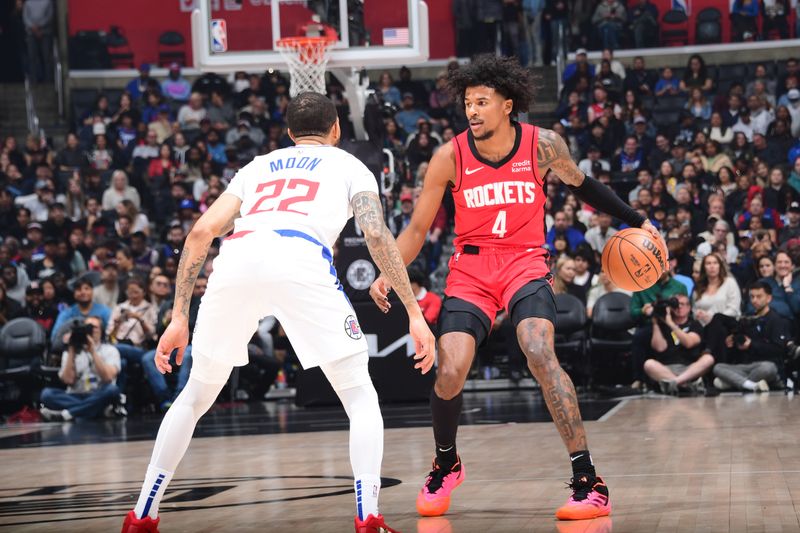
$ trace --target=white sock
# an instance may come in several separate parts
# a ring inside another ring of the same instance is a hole
[[[354,484],[356,492],[356,502],[357,514],[362,521],[369,515],[377,516],[379,514],[378,507],[378,499],[381,483],[380,477],[372,475],[357,475]]]
[[[377,394],[369,376],[367,352],[363,352],[320,366],[340,400],[350,420],[349,448],[351,465],[355,481],[357,514],[362,520],[370,514],[378,515],[378,495],[380,487],[380,471],[383,452],[383,423]]]
[[[146,476],[134,511],[138,519],[148,516],[154,519],[157,518],[159,505],[160,501],[164,494],[167,486],[172,478],[173,473],[156,467],[149,464]]]
[[[754,391],[757,387],[757,384],[751,380],[747,379],[742,385],[742,388],[748,390]]]
[[[170,408],[164,418],[159,429],[145,480],[135,510],[138,519],[146,514],[155,520],[157,516],[159,503],[171,478],[190,443],[197,421],[211,407],[225,383],[211,385],[190,377],[187,385]]]

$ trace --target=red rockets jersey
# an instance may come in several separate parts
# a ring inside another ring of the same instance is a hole
[[[468,129],[453,139],[456,162],[455,184],[452,189],[455,203],[455,246],[471,245],[490,247],[542,247],[545,242],[545,217],[544,208],[546,196],[542,180],[538,173],[537,158],[538,127],[512,122],[516,130],[516,140],[512,150],[502,161],[494,162],[482,158],[477,150],[472,132]]]

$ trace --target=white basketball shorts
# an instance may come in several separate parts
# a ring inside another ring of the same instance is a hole
[[[367,343],[351,305],[341,288],[333,266],[331,251],[309,235],[295,230],[264,230],[225,240],[215,261],[206,292],[202,299],[192,341],[193,350],[214,360],[236,366],[247,365],[247,345],[262,318],[273,315],[279,320],[304,368],[310,368],[368,350]]]

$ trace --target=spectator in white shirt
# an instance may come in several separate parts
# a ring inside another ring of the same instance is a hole
[[[728,264],[736,264],[739,252],[736,246],[728,243],[728,236],[730,232],[729,224],[723,220],[718,220],[713,227],[713,235],[712,240],[704,242],[697,246],[696,255],[696,259],[702,259],[714,252],[725,258]]]
[[[710,323],[715,314],[720,313],[737,319],[741,313],[741,291],[734,277],[728,273],[728,268],[719,255],[712,253],[703,258],[700,269],[700,276],[693,292],[693,310],[694,316],[704,327]]]
[[[747,100],[747,107],[749,108],[753,131],[753,133],[758,133],[765,135],[770,124],[774,121],[775,117],[774,110],[767,107],[767,103],[764,98],[752,94]]]
[[[591,228],[586,232],[585,237],[586,240],[595,251],[602,252],[605,245],[612,236],[617,233],[617,230],[611,226],[612,222],[612,217],[606,213],[598,212],[597,217],[597,225]]]
[[[189,98],[189,102],[181,107],[178,113],[178,121],[182,130],[198,130],[200,127],[200,123],[206,116],[206,110],[203,106],[203,99],[201,94],[197,92],[193,92]]]
[[[587,157],[579,162],[579,169],[586,175],[590,177],[597,178],[593,170],[598,163],[603,171],[610,171],[610,163],[607,161],[601,158],[601,149],[596,145],[591,145],[587,151]]]

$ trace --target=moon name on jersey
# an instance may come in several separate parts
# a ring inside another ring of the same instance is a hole
[[[486,206],[491,206],[509,204],[534,204],[534,195],[535,183],[528,181],[504,181],[484,184],[478,186],[463,190],[464,199],[468,208],[478,208]]]
[[[302,158],[290,157],[286,159],[279,159],[269,162],[271,172],[274,172],[285,169],[304,169],[308,171],[313,171],[322,160],[321,158],[301,157]]]

